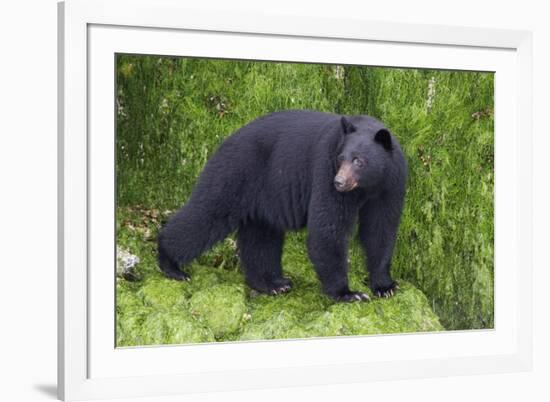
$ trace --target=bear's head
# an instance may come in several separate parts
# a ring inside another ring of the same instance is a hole
[[[370,189],[380,188],[388,173],[388,169],[392,167],[394,149],[397,144],[388,130],[376,119],[365,116],[361,116],[350,118],[343,116],[341,120],[342,139],[338,148],[336,159],[336,168],[337,172],[334,178],[334,185],[337,191],[342,193],[351,191],[357,188]]]

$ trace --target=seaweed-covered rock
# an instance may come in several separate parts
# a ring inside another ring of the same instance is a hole
[[[335,304],[326,311],[312,316],[303,325],[307,332],[317,334],[317,336],[362,335],[420,332],[439,331],[444,329],[440,323],[438,318],[431,309],[425,296],[422,292],[408,284],[403,284],[401,291],[397,292],[395,296],[389,299],[383,298],[379,299],[375,298],[369,303],[355,303],[349,306],[341,304]]]
[[[261,296],[261,302],[252,301],[251,318],[239,339],[243,340],[262,339],[280,339],[328,336],[382,334],[416,332],[439,331],[443,329],[437,317],[430,308],[428,301],[422,292],[407,283],[402,283],[402,288],[394,297],[387,299],[374,298],[368,303],[335,303],[327,302],[326,298],[317,297],[315,292],[309,292],[302,299],[299,294],[285,296],[274,298],[267,296]]]
[[[144,340],[146,344],[177,344],[194,343],[211,342],[216,341],[211,330],[192,318],[189,313],[180,310],[172,309],[170,310],[161,310],[147,316],[142,326],[144,334]]]
[[[236,285],[227,285],[223,284],[204,289],[194,294],[189,301],[189,307],[191,314],[197,318],[213,331],[214,335],[219,338],[237,331],[247,312],[245,297],[244,287]]]
[[[355,303],[336,303],[320,293],[316,286],[305,283],[300,284],[290,293],[274,297],[265,295],[247,296],[248,291],[242,283],[223,283],[223,279],[235,279],[237,275],[201,266],[203,272],[198,275],[200,279],[195,283],[171,281],[158,276],[151,277],[140,285],[127,282],[119,283],[117,302],[117,346],[197,343],[202,342],[283,339],[335,336],[401,333],[439,331],[444,330],[423,293],[406,282],[401,282],[401,289],[394,297],[387,299],[372,298],[371,302]]]
[[[269,319],[257,322],[252,322],[248,325],[246,327],[244,331],[238,338],[240,340],[264,340],[290,338],[305,338],[312,335],[308,334],[300,324],[298,317],[290,312],[284,310],[280,310],[272,315]]]
[[[147,279],[137,293],[138,297],[140,297],[146,306],[165,308],[185,304],[186,296],[189,291],[184,282],[175,281],[171,280],[167,280],[159,275],[155,275]]]
[[[147,334],[143,329],[142,325],[145,319],[154,312],[142,305],[141,305],[139,309],[130,310],[127,305],[128,312],[121,312],[117,307],[116,333],[117,347],[149,345],[146,338]]]

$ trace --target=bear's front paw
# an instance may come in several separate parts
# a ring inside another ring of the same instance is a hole
[[[277,295],[289,292],[291,288],[291,286],[289,285],[283,285],[283,286],[271,289],[269,292],[269,294],[273,295]]]
[[[292,287],[292,283],[289,279],[285,278],[280,278],[274,280],[268,284],[263,284],[259,286],[250,284],[250,286],[255,292],[262,293],[275,296],[286,293],[290,291]]]
[[[388,286],[378,286],[372,289],[374,293],[377,297],[382,298],[382,297],[387,298],[392,297],[396,293],[399,288],[399,286],[397,282],[392,282],[392,284]]]
[[[346,292],[333,297],[337,302],[349,302],[364,301],[368,301],[371,299],[370,298],[367,293],[362,292],[348,291]]]
[[[273,281],[274,282],[270,285],[272,286],[269,292],[269,294],[273,295],[277,295],[289,292],[291,290],[292,286],[292,282],[287,278],[281,278]]]

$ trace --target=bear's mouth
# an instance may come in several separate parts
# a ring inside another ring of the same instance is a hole
[[[341,183],[336,181],[336,177],[334,183],[335,189],[339,192],[347,192],[351,191],[357,187],[358,183],[355,181],[351,182],[347,182]]]

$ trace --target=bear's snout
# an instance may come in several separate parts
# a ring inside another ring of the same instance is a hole
[[[347,192],[353,190],[358,184],[354,177],[352,164],[348,162],[344,162],[337,173],[334,179],[334,185],[336,190],[340,192]]]
[[[340,191],[341,189],[345,188],[346,182],[345,178],[344,178],[341,176],[336,176],[334,180],[334,184],[336,188],[336,189]]]

